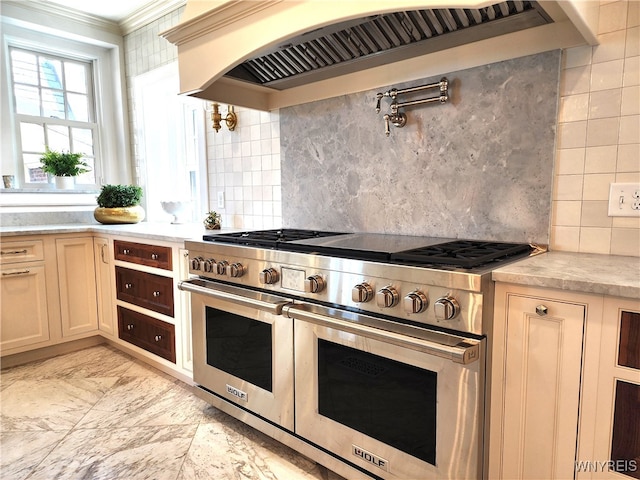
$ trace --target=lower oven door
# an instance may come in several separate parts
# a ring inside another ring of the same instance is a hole
[[[484,383],[484,341],[426,330],[359,314],[313,305],[286,305],[283,313],[295,319],[295,345],[296,433],[327,449],[348,461],[382,478],[389,479],[476,479],[482,477],[482,438]]]
[[[294,427],[293,382],[293,321],[281,315],[282,307],[291,301],[285,298],[200,279],[191,279],[180,283],[179,288],[191,292],[194,382],[216,395],[291,431]]]

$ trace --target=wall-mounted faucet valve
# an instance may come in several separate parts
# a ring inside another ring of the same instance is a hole
[[[384,115],[385,127],[385,132],[386,136],[390,136],[390,124],[400,128],[404,127],[407,122],[407,116],[398,109],[421,104],[437,102],[441,103],[445,103],[449,100],[448,91],[448,79],[444,76],[440,81],[436,83],[403,89],[391,89],[385,92],[377,93],[376,98],[376,113],[380,112],[381,99],[385,97],[389,97],[393,100],[390,105],[391,113]],[[413,100],[403,102],[397,102],[398,95],[407,94],[437,87],[440,91],[440,95],[423,99]]]

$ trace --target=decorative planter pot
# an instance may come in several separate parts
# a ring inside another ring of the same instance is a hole
[[[69,176],[54,176],[56,189],[69,190],[73,190],[75,187],[75,177]]]
[[[117,207],[113,208],[97,207],[94,211],[94,218],[99,222],[103,224],[129,224],[138,223],[145,218],[145,211],[141,206],[137,205],[132,207]]]

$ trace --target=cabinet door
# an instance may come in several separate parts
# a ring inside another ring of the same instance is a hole
[[[49,324],[46,293],[45,270],[43,265],[36,265],[28,264],[14,264],[9,267],[3,267],[0,279],[1,298],[0,337],[0,350],[7,350],[49,340]]]
[[[501,452],[502,458],[501,479],[572,479],[574,474],[579,403],[585,306],[557,301],[546,298],[531,298],[507,293],[506,328],[504,338],[504,378]]]
[[[105,238],[96,237],[94,240],[94,249],[96,273],[97,303],[98,301],[98,322],[100,331],[112,335],[116,334],[114,327],[113,294],[111,279],[112,277],[112,263],[109,248],[109,241]]]
[[[93,237],[84,237],[80,238],[56,238],[56,247],[62,323],[62,335],[65,337],[98,330],[98,323],[93,241]]]

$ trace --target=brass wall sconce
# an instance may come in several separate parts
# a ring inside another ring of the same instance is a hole
[[[234,107],[229,104],[227,115],[223,118],[219,110],[219,103],[212,103],[213,110],[211,114],[212,127],[218,132],[221,127],[221,122],[224,121],[229,131],[234,131],[237,124],[237,116],[234,111]]]

